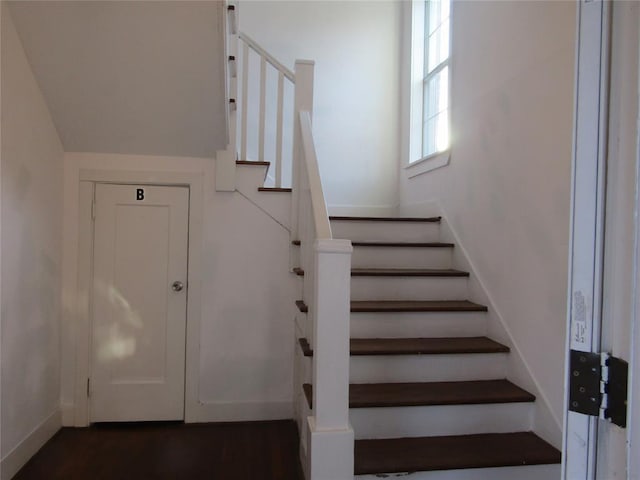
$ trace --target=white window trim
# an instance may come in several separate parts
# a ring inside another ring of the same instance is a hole
[[[444,151],[435,153],[410,163],[408,163],[403,167],[407,173],[407,178],[411,179],[415,177],[431,171],[448,165],[450,161],[450,149]]]
[[[404,25],[411,28],[404,28],[402,70],[402,74],[401,113],[403,120],[401,124],[402,142],[401,156],[403,169],[407,171],[408,179],[445,166],[450,162],[451,146],[446,150],[423,157],[422,152],[423,111],[424,72],[424,0],[412,0],[403,3],[403,15]],[[448,64],[449,70],[449,122],[451,126],[452,110],[452,97],[451,93],[452,75],[451,53]],[[453,16],[453,1],[450,13],[450,23]],[[451,128],[450,130],[450,146],[451,144]]]

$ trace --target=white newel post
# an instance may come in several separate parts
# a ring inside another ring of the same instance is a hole
[[[312,306],[311,318],[315,319],[314,331],[313,386],[313,416],[308,418],[308,443],[310,450],[310,460],[309,471],[310,480],[345,480],[353,478],[354,458],[354,434],[349,422],[348,412],[349,380],[349,339],[351,260],[352,247],[350,240],[318,239],[314,246],[314,263],[315,267],[314,296],[315,301]]]
[[[300,175],[301,173],[300,162],[304,161],[302,150],[302,144],[300,128],[298,117],[300,111],[308,111],[312,119],[313,108],[314,68],[315,62],[310,60],[296,60],[294,73],[295,77],[294,112],[293,152],[292,173],[292,198],[291,221],[291,240],[299,240],[298,222],[299,216],[299,193],[301,182]]]

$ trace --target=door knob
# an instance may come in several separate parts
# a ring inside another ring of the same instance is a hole
[[[173,281],[172,287],[173,291],[178,292],[182,291],[184,287],[184,286],[183,282],[179,281],[175,281],[174,283]]]

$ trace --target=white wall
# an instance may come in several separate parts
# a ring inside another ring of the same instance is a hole
[[[188,340],[187,369],[186,415],[188,421],[219,421],[258,420],[293,417],[292,403],[295,276],[288,272],[289,256],[289,231],[251,201],[249,191],[246,196],[236,192],[215,192],[214,160],[206,159],[82,153],[66,153],[65,158],[64,282],[66,295],[63,321],[62,396],[65,423],[73,424],[76,359],[76,350],[83,339],[76,334],[75,314],[78,267],[78,187],[80,170],[98,170],[123,177],[134,172],[152,176],[157,173],[179,180],[181,174],[189,174],[201,177],[204,195],[199,206],[203,216],[198,221],[202,226],[200,236],[195,239],[202,249],[199,278],[201,302],[195,310],[189,310],[187,333],[195,342]],[[259,167],[245,167],[255,179],[253,191],[257,189],[260,176],[265,172]],[[86,385],[78,382],[80,390]],[[198,331],[190,330],[194,324]]]
[[[452,149],[450,165],[412,178],[410,169],[401,168],[400,190],[401,206],[405,211],[419,212],[426,209],[430,201],[436,201],[467,252],[477,275],[493,298],[495,311],[501,316],[545,397],[549,402],[558,428],[562,419],[567,265],[575,39],[575,2],[506,1],[490,2],[455,1],[453,5],[452,102]]]
[[[342,1],[242,1],[240,3],[240,30],[248,34],[285,65],[292,69],[296,58],[316,60],[316,68],[314,100],[314,132],[327,203],[335,210],[355,205],[386,209],[397,204],[397,176],[396,165],[399,148],[399,101],[401,1],[370,1],[364,2]]]
[[[29,65],[4,2],[2,8],[2,199],[2,250],[2,299],[2,478],[9,478],[23,460],[39,448],[39,444],[59,426],[59,332],[61,287],[63,150],[49,113]]]
[[[30,63],[43,91],[66,151],[88,151],[206,157],[227,146],[224,86],[224,59],[222,27],[225,12],[221,1],[120,1],[12,1],[10,8]]]

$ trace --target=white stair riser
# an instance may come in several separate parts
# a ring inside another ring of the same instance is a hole
[[[506,353],[496,354],[462,354],[440,355],[350,356],[350,383],[379,383],[412,382],[462,381],[499,379],[507,377]],[[303,357],[302,353],[296,352],[298,367],[296,376],[298,384],[311,383],[312,379],[311,371],[312,363],[312,357]],[[295,346],[299,352],[299,346]]]
[[[253,165],[236,165],[236,189],[244,191],[250,189],[257,190],[257,188],[262,187],[264,183],[266,171],[266,167]]]
[[[352,268],[451,268],[452,262],[452,248],[426,248],[404,247],[384,247],[354,246],[352,256]]]
[[[307,383],[312,383],[312,361],[310,356],[305,358],[297,341],[294,350],[295,348],[295,359],[296,365],[294,371],[294,394],[297,395],[302,391],[302,384]]]
[[[459,300],[468,298],[468,277],[402,277],[380,276],[352,276],[351,283],[351,300]]]
[[[351,338],[401,338],[475,336],[481,336],[487,334],[486,319],[486,312],[426,312],[396,313],[364,312],[351,314]]]
[[[357,439],[395,438],[488,433],[507,433],[515,431],[531,431],[533,407],[531,403],[511,403],[504,404],[399,407],[381,408],[350,408],[350,421]]]
[[[301,387],[298,391],[294,401],[296,405],[295,408],[297,417],[296,419],[298,426],[300,437],[301,454],[308,451],[307,438],[306,432],[307,426],[307,418],[312,415],[312,411],[309,408],[304,394]]]
[[[392,474],[378,475],[359,475],[355,476],[355,480],[379,480],[382,478],[389,480],[397,480],[401,479],[406,480],[560,480],[561,476],[561,467],[558,463],[553,465],[540,465],[509,467],[476,469],[438,471],[430,472],[419,472]]]
[[[383,383],[485,380],[506,378],[507,372],[506,353],[494,354],[409,355],[381,356],[352,356],[350,360],[350,383]]]
[[[295,317],[295,325],[297,338],[296,339],[296,348],[300,348],[297,342],[297,339],[302,338],[306,338],[310,344],[313,344],[313,327],[307,314],[300,312],[296,312]]]
[[[354,241],[382,241],[405,242],[435,242],[439,241],[439,223],[411,222],[382,222],[360,221],[332,221],[331,224],[333,238],[342,239],[348,239]]]
[[[290,257],[291,259],[290,263],[293,268],[298,267],[300,267],[301,263],[300,254],[300,246],[291,245],[290,250]],[[302,276],[301,278],[300,276],[301,280],[302,282]]]
[[[304,282],[303,277],[298,275],[294,273],[291,274],[295,276],[294,282],[296,298],[298,299],[303,298],[304,294]],[[301,312],[296,312],[299,313],[303,313]]]

